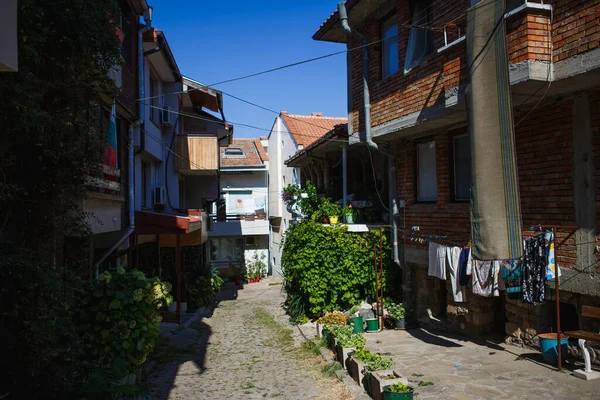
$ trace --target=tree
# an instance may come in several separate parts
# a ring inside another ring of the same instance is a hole
[[[87,232],[81,205],[86,194],[85,179],[99,169],[100,154],[103,143],[103,132],[89,128],[96,122],[92,110],[100,98],[112,98],[116,89],[109,77],[109,70],[120,61],[118,41],[114,31],[119,9],[115,0],[19,0],[18,23],[19,73],[0,73],[0,339],[1,343],[0,358],[9,370],[0,377],[0,398],[9,393],[9,398],[55,398],[68,392],[83,364],[74,361],[81,355],[75,328],[79,295],[78,272],[57,264],[56,257],[64,233],[83,235]]]

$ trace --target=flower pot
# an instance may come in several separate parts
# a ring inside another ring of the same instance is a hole
[[[347,365],[348,371],[350,376],[356,381],[359,386],[364,387],[363,381],[365,377],[364,370],[364,364],[357,360],[352,357],[348,359]]]
[[[351,213],[349,213],[344,215],[345,223],[348,224],[354,224],[354,215]]]
[[[370,373],[370,377],[371,395],[374,400],[383,400],[384,398],[383,387],[396,384],[401,382],[406,385],[408,384],[408,380],[400,376],[399,374],[392,370],[383,370],[381,371],[374,371]],[[392,375],[395,378],[391,378]]]
[[[398,330],[405,330],[405,320],[403,319],[397,319],[395,323],[395,329]]]
[[[541,334],[538,334],[541,352],[544,360],[550,364],[554,365],[558,365],[558,354],[557,337],[556,333],[545,333]],[[564,362],[568,353],[568,337],[562,333],[560,340],[562,354],[561,352],[563,362]]]
[[[337,224],[338,222],[338,217],[336,216],[329,216],[330,225],[331,224]]]
[[[352,347],[343,347],[337,344],[336,348],[336,352],[337,360],[342,364],[343,368],[347,370],[347,360],[350,352],[356,351],[356,349]]]
[[[336,350],[336,340],[334,335],[330,333],[329,338],[329,349],[333,351],[335,354]]]
[[[362,317],[358,316],[360,317],[355,317],[350,319],[351,323],[352,321],[353,329],[353,333],[355,334],[359,333],[363,333],[364,331],[363,321]]]
[[[383,390],[384,394],[384,400],[413,400],[414,390],[413,388],[409,388],[409,390],[410,391],[401,393],[397,392],[391,392],[389,389],[389,384],[388,386],[384,386]]]
[[[168,311],[171,312],[176,312],[177,308],[177,302],[175,301],[168,307]],[[187,310],[187,302],[181,302],[180,312],[184,314]]]
[[[366,320],[367,326],[366,332],[368,333],[372,333],[380,331],[379,330],[379,322],[378,318],[372,318]]]

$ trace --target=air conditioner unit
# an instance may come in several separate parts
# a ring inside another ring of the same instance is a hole
[[[164,206],[166,201],[166,188],[164,187],[155,187],[154,190],[153,200],[153,204],[156,205]]]
[[[173,114],[170,106],[163,106],[162,110],[161,111],[161,125],[167,127],[171,127],[172,125]]]

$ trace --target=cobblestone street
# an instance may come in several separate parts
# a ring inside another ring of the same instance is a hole
[[[280,305],[283,300],[281,286],[268,279],[255,284],[247,285],[239,291],[226,287],[220,294],[221,301],[213,313],[207,312],[206,316],[191,324],[189,328],[182,330],[171,336],[168,352],[168,361],[154,368],[150,380],[152,387],[151,399],[253,399],[273,398],[286,399],[353,399],[350,393],[337,379],[325,377],[320,370],[323,365],[321,357],[301,348],[302,339],[298,330],[288,324]]]

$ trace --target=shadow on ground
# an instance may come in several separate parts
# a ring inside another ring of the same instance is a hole
[[[198,311],[199,315],[198,319],[190,323],[188,327],[180,326],[170,330],[163,330],[157,342],[156,347],[149,360],[150,367],[145,373],[150,387],[152,399],[161,400],[167,400],[172,390],[176,385],[176,378],[181,366],[191,361],[196,367],[200,376],[206,369],[205,363],[207,350],[212,332],[210,326],[203,321],[211,317],[222,301],[236,300],[238,296],[238,288],[227,282],[216,298],[215,302]]]

